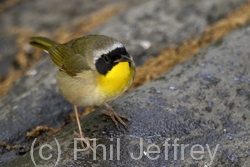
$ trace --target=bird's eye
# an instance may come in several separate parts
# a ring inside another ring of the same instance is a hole
[[[107,63],[108,62],[112,59],[107,55],[104,55],[104,59]]]

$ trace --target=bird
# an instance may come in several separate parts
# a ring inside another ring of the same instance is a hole
[[[110,116],[115,125],[118,126],[118,122],[127,128],[126,123],[121,119],[127,119],[126,116],[117,114],[108,103],[121,95],[129,88],[133,81],[136,72],[133,58],[127,51],[123,44],[111,37],[104,35],[96,34],[92,34],[75,38],[65,43],[61,44],[45,37],[31,37],[29,44],[41,49],[48,53],[52,61],[58,68],[57,77],[56,77],[59,90],[64,98],[70,102],[73,106],[79,131],[79,136],[83,139],[87,139],[82,131],[78,111],[79,106],[85,107],[88,106],[97,106],[106,105],[107,110],[102,112],[106,115]],[[87,140],[83,140],[82,146],[83,148],[84,143],[88,145]]]

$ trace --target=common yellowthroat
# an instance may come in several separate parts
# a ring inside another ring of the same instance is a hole
[[[124,116],[116,114],[112,108],[106,103],[116,98],[129,88],[132,82],[135,74],[135,65],[132,57],[127,52],[124,46],[119,42],[113,38],[102,35],[87,35],[82,37],[74,39],[66,43],[62,44],[56,42],[44,37],[32,37],[30,43],[32,45],[48,52],[53,62],[59,69],[57,76],[58,87],[64,98],[74,105],[74,109],[81,138],[84,138],[79,119],[77,106],[99,106],[103,104],[107,107],[107,111],[102,112],[110,117],[117,126],[120,122],[125,127],[127,127],[121,118],[127,118]]]

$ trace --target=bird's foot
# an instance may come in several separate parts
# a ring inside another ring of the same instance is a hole
[[[126,116],[117,114],[106,102],[105,105],[108,111],[102,111],[103,113],[104,114],[111,117],[112,121],[117,125],[115,126],[118,126],[118,122],[122,124],[126,129],[128,128],[126,124],[122,119],[124,119],[128,120]]]

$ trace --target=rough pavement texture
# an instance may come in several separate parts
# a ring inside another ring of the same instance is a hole
[[[41,59],[41,54],[30,54],[30,47],[28,44],[29,38],[34,35],[39,36],[47,36],[55,39],[61,42],[65,42],[75,37],[78,37],[84,33],[88,32],[95,27],[99,25],[121,11],[127,3],[135,3],[138,1],[126,1],[126,3],[119,1],[107,0],[101,1],[103,0],[92,2],[75,0],[71,1],[61,0],[63,1],[48,1],[46,0],[42,2],[38,1],[18,0],[10,0],[5,3],[0,4],[0,21],[1,26],[0,33],[0,47],[1,51],[0,66],[0,96],[3,96],[11,86],[13,82],[25,72],[36,64],[39,58]],[[1,11],[6,8],[7,8],[2,14]],[[56,9],[55,6],[59,6]]]
[[[12,66],[23,69],[25,65],[15,59],[19,59],[17,55],[22,47],[17,47],[18,43],[7,41],[12,39],[18,41],[22,40],[21,44],[28,41],[29,35],[45,35],[49,37],[53,37],[61,42],[65,42],[74,36],[66,34],[79,30],[79,22],[83,22],[85,27],[89,27],[91,23],[86,21],[90,15],[108,6],[113,6],[113,8],[119,8],[119,6],[127,6],[126,10],[103,25],[101,25],[95,30],[90,32],[101,33],[114,36],[127,46],[128,50],[135,55],[135,59],[138,65],[141,65],[147,58],[157,54],[164,48],[170,45],[179,44],[186,40],[196,36],[201,35],[206,26],[211,24],[228,15],[238,7],[248,1],[246,0],[238,0],[237,2],[233,0],[215,0],[205,1],[195,0],[189,1],[175,0],[163,1],[165,0],[129,1],[123,2],[110,0],[96,1],[90,3],[87,1],[74,0],[69,2],[65,0],[60,1],[60,6],[57,1],[50,1],[46,0],[42,2],[38,1],[27,1],[18,4],[0,15],[0,25],[2,25],[0,33],[0,42],[2,49],[2,55],[0,59],[0,78],[8,78],[9,70],[8,66]],[[102,19],[103,14],[94,16]],[[16,35],[22,36],[20,40],[17,36]],[[53,7],[58,5],[58,8]],[[68,35],[68,38],[63,37]],[[68,31],[62,31],[66,29]]]
[[[242,119],[248,119],[247,113],[241,118],[234,110],[249,111],[249,105],[245,104],[241,105],[237,104],[249,98],[249,92],[245,91],[242,81],[249,83],[249,77],[238,73],[247,69],[247,53],[246,40],[245,30],[239,30],[242,34],[242,42],[239,42],[231,36],[226,38],[232,42],[237,41],[238,46],[226,46],[225,40],[217,42],[215,48],[226,47],[225,51],[230,55],[225,57],[226,53],[218,55],[218,51],[210,51],[211,47],[191,60],[177,67],[171,72],[159,80],[139,89],[123,98],[113,103],[114,109],[130,117],[129,131],[115,128],[110,119],[96,112],[84,119],[83,127],[89,127],[83,131],[90,137],[97,137],[103,139],[97,142],[109,146],[109,137],[120,138],[129,148],[121,148],[121,161],[83,161],[90,155],[85,154],[83,160],[68,162],[72,157],[71,151],[72,151],[73,129],[76,129],[76,125],[69,125],[57,137],[62,146],[62,150],[69,149],[69,154],[63,154],[65,161],[61,160],[61,165],[68,163],[78,163],[82,164],[95,163],[110,164],[116,166],[123,164],[139,165],[148,164],[152,166],[159,164],[171,164],[194,163],[188,152],[184,155],[190,158],[185,161],[173,161],[173,148],[169,155],[169,161],[151,161],[146,157],[139,161],[134,161],[128,158],[129,152],[138,151],[135,145],[141,136],[148,145],[152,142],[160,145],[163,153],[162,145],[166,138],[171,137],[172,144],[174,139],[180,138],[180,143],[189,144],[209,144],[213,150],[218,140],[228,147],[218,147],[218,154],[221,160],[216,159],[217,164],[242,165],[245,160],[243,150],[247,154],[248,150],[243,147],[243,142],[235,139],[244,138],[243,131],[247,135],[247,126],[239,128],[238,122],[243,123]],[[125,44],[130,52],[134,55],[137,64],[141,64],[150,56],[155,55],[167,46],[180,43],[201,34],[206,26],[227,15],[244,1],[205,1],[168,1],[168,3],[159,0],[142,2],[130,7],[109,21],[92,31],[92,33],[100,33],[113,36]],[[56,69],[48,58],[40,63],[32,73],[28,73],[19,80],[7,95],[0,99],[0,139],[11,145],[20,144],[30,146],[33,139],[26,139],[26,132],[39,125],[46,125],[56,128],[65,122],[68,114],[72,112],[72,107],[67,101],[63,99],[57,89],[54,77]],[[16,157],[23,150],[14,150],[8,151],[1,147],[0,149],[1,157],[0,161],[6,162]],[[16,12],[12,9],[7,15],[21,16],[21,13],[29,10],[22,10],[17,7]],[[23,159],[13,162],[13,166],[21,161],[31,163],[28,153]],[[243,50],[241,56],[246,58],[233,60],[232,54],[238,55],[239,49]],[[4,38],[8,39],[5,48],[12,44],[14,34],[9,38],[4,34]],[[214,76],[220,68],[226,76]],[[236,69],[233,64],[240,60],[243,67],[239,65]],[[34,15],[40,16],[41,11],[34,10]],[[236,92],[231,92],[230,86],[235,86]],[[15,26],[26,25],[15,21]],[[37,31],[40,30],[39,26],[31,28]],[[210,162],[205,158],[200,163]],[[238,103],[234,102],[234,98],[239,99]],[[207,63],[198,63],[200,59]],[[226,106],[233,109],[227,111]],[[24,3],[29,7],[29,1]],[[204,60],[210,57],[214,60]],[[208,53],[214,52],[213,57]],[[222,65],[228,61],[229,65]],[[237,142],[241,148],[235,146]],[[15,51],[11,54],[8,50],[7,54],[12,55]],[[217,68],[216,63],[222,66]],[[156,87],[148,90],[147,87]],[[161,153],[160,160],[164,159]],[[5,25],[8,23],[0,21]],[[51,31],[56,28],[52,26]],[[125,98],[126,103],[122,104]],[[190,146],[185,149],[190,150]],[[3,19],[7,21],[12,19]],[[44,30],[46,26],[40,29]]]
[[[212,24],[220,19],[225,17],[238,7],[248,1],[243,0],[239,1],[229,0],[231,1],[217,0],[204,1],[196,0],[187,1],[179,0],[171,0],[167,1],[163,0],[148,0],[137,4],[129,8],[116,17],[113,18],[102,26],[100,26],[93,30],[94,33],[101,33],[109,35],[121,40],[133,55],[137,65],[141,65],[148,58],[158,54],[163,49],[167,47],[183,43],[186,40],[194,38],[201,35],[206,27]]]
[[[113,160],[101,160],[103,151],[100,146],[97,150],[100,155],[94,161],[92,152],[80,152],[77,154],[78,160],[73,160],[74,156],[74,142],[72,134],[76,127],[74,124],[66,128],[58,134],[54,136],[60,144],[62,152],[60,161],[58,166],[130,166],[170,166],[168,165],[180,166],[184,165],[199,166],[209,165],[216,166],[243,166],[249,164],[249,156],[250,114],[250,77],[249,70],[250,52],[248,44],[250,40],[250,25],[235,31],[201,51],[196,55],[150,83],[143,86],[128,94],[112,103],[116,111],[129,117],[129,121],[127,123],[129,127],[128,131],[122,128],[116,128],[111,121],[107,121],[107,118],[96,111],[90,114],[83,119],[83,126],[87,136],[94,138],[99,138],[96,144],[104,144],[107,148],[107,159],[110,159],[110,145],[113,145]],[[57,146],[53,138],[48,143],[52,146],[53,150],[47,149],[43,154],[48,156],[51,152],[53,156],[49,161],[44,161],[39,158],[38,153],[39,149],[35,149],[35,163],[40,164],[51,165],[55,164],[57,156]],[[139,142],[142,138],[143,146],[143,151],[147,151],[147,149],[150,145],[154,144],[152,151],[156,151],[156,144],[160,149],[158,153],[150,154],[144,153],[141,159],[133,161],[131,153],[136,157],[140,156],[140,147]],[[7,165],[14,166],[21,163],[24,166],[32,166],[29,153],[24,156]],[[174,158],[174,147],[170,145],[166,155],[165,142],[169,140],[169,144],[173,144],[175,140],[179,145],[176,151],[176,161]],[[185,148],[183,160],[181,159],[181,144],[190,144]],[[120,140],[120,160],[117,160],[117,141]],[[200,153],[192,154],[190,151],[195,144],[199,144],[195,150]],[[155,160],[150,160],[148,156],[153,157],[160,156]],[[202,158],[199,160],[195,160],[192,156],[196,158]],[[211,154],[216,157],[213,160]]]

